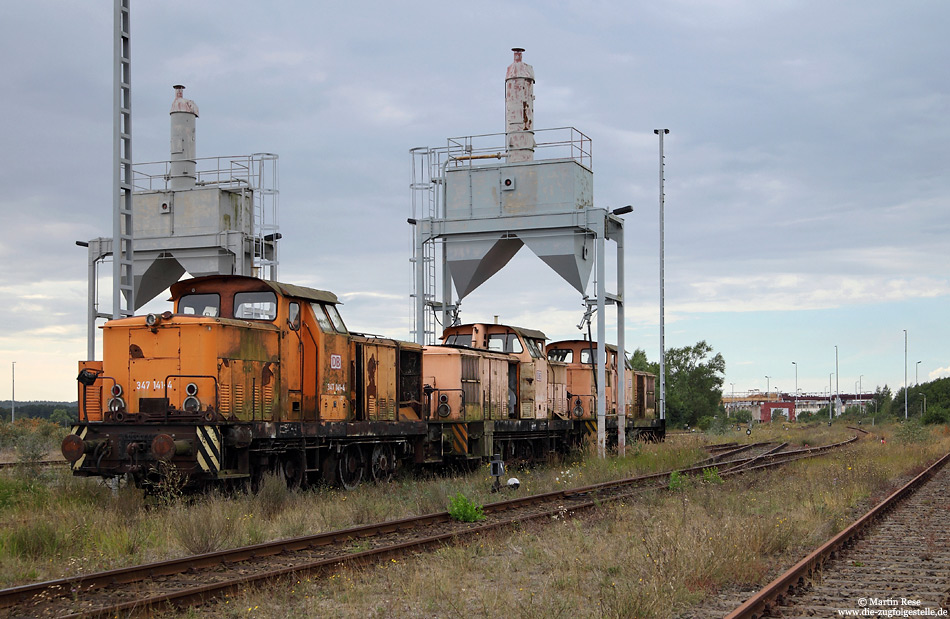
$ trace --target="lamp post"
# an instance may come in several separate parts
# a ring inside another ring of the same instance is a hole
[[[864,407],[863,406],[863,375],[861,375],[860,374],[858,383],[859,385],[859,394],[860,400],[862,404],[860,405],[863,412]]]
[[[16,362],[14,360],[12,363],[12,372],[11,395],[11,425],[15,420],[15,366]]]
[[[837,410],[840,402],[839,379],[840,377],[838,365],[838,347],[839,346],[835,345],[835,403],[836,413],[840,415],[840,410]]]
[[[920,360],[916,362],[915,367],[915,386],[919,385],[919,365],[921,362]]]
[[[905,409],[905,420],[909,419],[908,418],[908,405],[907,382],[907,331],[908,330],[904,329],[904,354],[904,389],[905,395],[904,399]]]
[[[664,306],[665,288],[665,256],[664,245],[665,241],[664,222],[665,195],[664,180],[664,136],[669,133],[669,129],[655,129],[654,133],[659,137],[659,219],[660,299],[660,382],[660,419],[665,420],[666,405],[665,354],[665,310]]]
[[[735,394],[735,384],[736,383],[732,382],[730,384],[732,388],[732,395],[731,408],[735,409],[736,407]],[[727,417],[729,416],[729,412],[727,408]]]
[[[794,360],[792,363],[795,367],[795,400],[797,404],[798,392],[798,386],[797,369],[797,364]]]
[[[829,373],[829,421],[831,421],[833,417],[832,410],[832,396],[831,381],[831,377],[836,373]]]

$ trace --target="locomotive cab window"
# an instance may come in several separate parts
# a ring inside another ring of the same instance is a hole
[[[590,348],[586,348],[581,350],[581,358],[580,363],[590,365],[595,365],[595,355],[594,351],[597,349]]]
[[[446,345],[468,347],[472,347],[472,337],[471,333],[457,333],[448,336],[445,341]]]
[[[316,303],[310,303],[316,320],[321,331],[327,333],[333,333],[333,328],[325,311],[323,305]]]
[[[488,335],[488,349],[490,350],[508,353],[520,353],[524,350],[520,340],[515,333],[497,333]]]
[[[240,319],[272,321],[277,317],[277,299],[275,292],[264,291],[262,292],[239,292],[234,295],[234,318]]]
[[[300,305],[296,302],[290,302],[288,309],[288,326],[291,330],[296,331],[300,329]]]
[[[315,318],[321,330],[326,333],[336,333],[347,334],[348,332],[344,324],[335,307],[331,305],[326,305],[318,303],[312,303],[311,305],[314,312]]]
[[[552,361],[560,362],[573,363],[573,351],[569,349],[553,349],[548,352],[548,359]]]
[[[214,293],[208,293],[204,294],[191,294],[182,296],[178,302],[178,314],[205,316],[210,317],[217,317],[220,313],[220,298],[218,294]]]
[[[326,311],[336,331],[342,334],[347,334],[348,332],[335,306],[331,305],[326,306]]]
[[[532,358],[543,358],[544,356],[542,352],[543,348],[543,343],[531,338],[525,338],[526,346]]]

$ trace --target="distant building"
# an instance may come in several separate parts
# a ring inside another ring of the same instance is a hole
[[[795,402],[791,401],[785,402],[766,402],[762,404],[759,410],[759,416],[758,420],[762,423],[768,423],[774,420],[781,421],[785,420],[790,421],[795,421],[796,417],[796,411]]]

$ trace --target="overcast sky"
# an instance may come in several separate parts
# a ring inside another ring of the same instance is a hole
[[[773,388],[794,392],[797,361],[799,389],[825,392],[839,346],[840,391],[904,383],[904,328],[908,334],[908,382],[950,375],[950,213],[948,60],[950,4],[940,1],[844,1],[490,2],[142,2],[132,1],[133,160],[167,160],[172,84],[183,83],[198,106],[198,157],[273,152],[280,156],[280,280],[332,290],[345,301],[341,311],[350,328],[409,339],[409,148],[442,145],[447,137],[504,131],[504,77],[513,47],[522,47],[536,74],[536,128],[574,126],[592,138],[596,206],[635,205],[627,221],[627,343],[657,360],[659,347],[658,146],[654,128],[670,128],[666,141],[666,319],[668,348],[706,341],[726,359],[725,391]],[[76,362],[85,357],[86,255],[74,242],[111,234],[112,1],[6,2],[0,12],[0,54],[5,95],[0,102],[2,124],[0,287],[7,309],[0,336],[0,399],[10,396],[10,362],[16,361],[16,400],[76,399]],[[463,301],[464,321],[500,320],[542,330],[554,339],[580,336],[581,296],[524,248],[506,269]]]

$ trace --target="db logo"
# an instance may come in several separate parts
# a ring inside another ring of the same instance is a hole
[[[330,356],[330,365],[331,369],[338,369],[336,370],[342,369],[342,356],[334,354]]]

